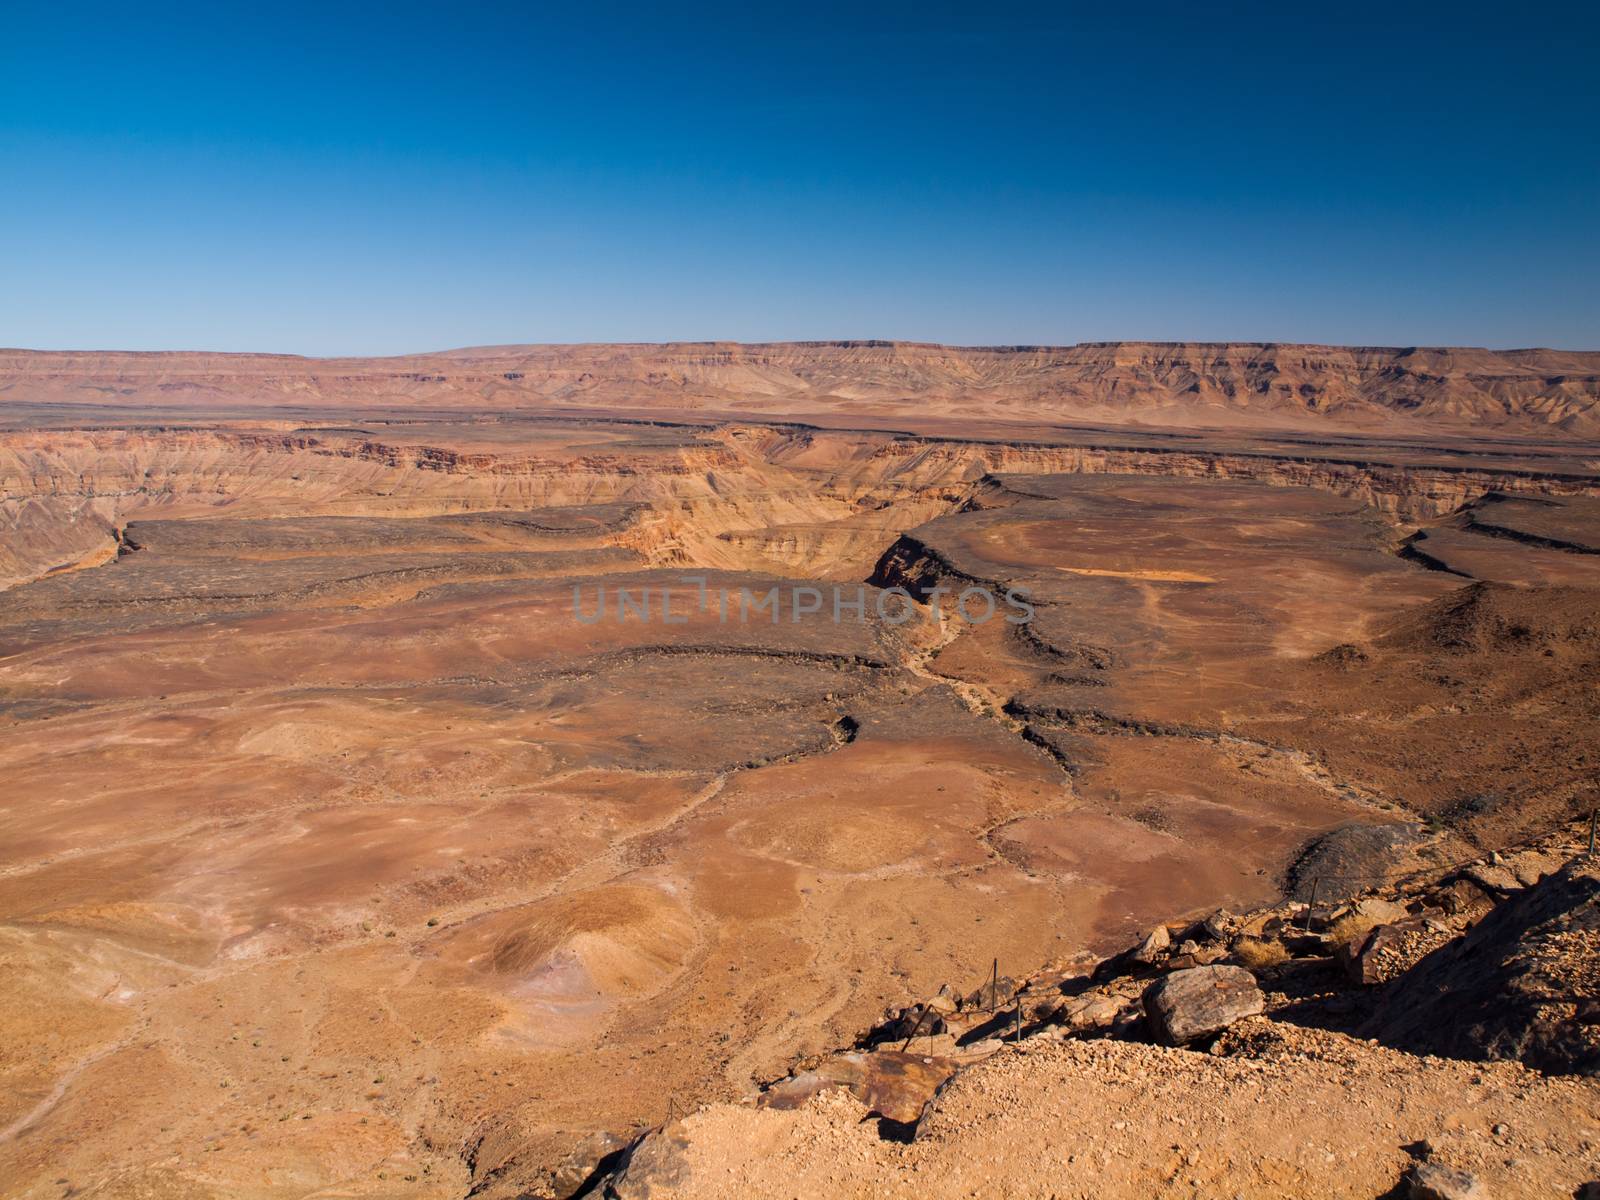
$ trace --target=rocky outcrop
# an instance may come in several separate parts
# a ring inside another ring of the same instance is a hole
[[[1368,1029],[1371,1035],[1418,1052],[1478,1059],[1516,1059],[1547,1072],[1600,1075],[1600,863],[1576,862],[1500,904],[1466,935],[1442,946],[1395,981]]]
[[[129,420],[85,409],[83,428],[21,430],[0,435],[0,561],[0,586],[73,564],[111,545],[116,528],[131,514],[189,505],[258,509],[276,516],[328,513],[399,516],[631,502],[655,509],[626,539],[657,562],[738,568],[755,559],[797,560],[825,574],[836,555],[866,564],[896,533],[987,492],[991,503],[1011,502],[996,474],[1122,474],[1246,481],[1330,491],[1409,521],[1434,518],[1484,497],[1600,494],[1600,473],[1583,457],[1552,449],[1487,460],[1425,453],[1410,445],[1350,439],[1336,446],[1260,435],[1196,436],[1070,431],[1048,440],[993,441],[987,438],[818,429],[705,420],[652,429],[652,441],[630,442],[617,437],[646,422],[586,416],[565,419],[600,442],[534,454],[513,438],[489,451],[454,427],[418,427],[416,441],[383,440],[360,428],[336,425],[268,432],[259,421],[179,428],[148,418]],[[911,545],[897,546],[877,567],[885,579],[901,571],[914,591],[958,570]],[[1546,516],[1541,527],[1565,529],[1572,518]]]
[[[1288,895],[1301,900],[1330,900],[1361,894],[1419,866],[1416,851],[1431,839],[1422,823],[1409,822],[1380,824],[1349,823],[1315,839],[1305,847],[1288,871]]]
[[[684,1154],[688,1144],[680,1130],[666,1127],[649,1131],[624,1151],[617,1166],[602,1179],[596,1180],[593,1188],[582,1193],[586,1197],[602,1197],[606,1200],[649,1200],[654,1195],[669,1194],[683,1187],[689,1181],[690,1171]]]
[[[1582,499],[1560,507],[1529,498],[1518,498],[1492,492],[1463,515],[1462,524],[1474,532],[1508,539],[1529,545],[1581,554],[1600,554],[1600,500]]]

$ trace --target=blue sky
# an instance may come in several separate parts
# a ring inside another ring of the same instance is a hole
[[[1299,340],[1345,343],[1600,347],[1600,23],[1595,6],[1273,6],[857,5],[321,5],[37,4],[4,0],[0,57],[0,345],[42,347],[393,353],[499,342],[880,337],[976,344],[1124,339]]]

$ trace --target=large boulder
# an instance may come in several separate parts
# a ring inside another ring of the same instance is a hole
[[[1170,1045],[1181,1045],[1219,1033],[1240,1019],[1261,1013],[1264,1007],[1264,998],[1253,975],[1238,966],[1214,965],[1175,971],[1150,986],[1143,994],[1143,1007],[1153,1032],[1158,1039]]]
[[[1405,905],[1377,897],[1365,897],[1354,905],[1352,911],[1357,918],[1372,924],[1393,923],[1404,919],[1409,915]]]
[[[1600,1075],[1600,1024],[1594,1020],[1600,1004],[1600,861],[1579,859],[1497,906],[1464,936],[1436,949],[1388,986],[1379,1009],[1362,1033],[1413,1052],[1468,1059],[1514,1059],[1548,1073]]]

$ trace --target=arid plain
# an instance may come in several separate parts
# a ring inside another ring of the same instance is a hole
[[[1302,347],[1087,347],[971,351],[866,343],[831,346],[499,348],[396,360],[0,353],[0,1192],[20,1196],[566,1195],[583,1177],[585,1139],[741,1095],[946,983],[965,993],[999,967],[1018,976],[1067,951],[1114,949],[1158,920],[1279,898],[1309,843],[1351,824],[1417,830],[1387,871],[1509,846],[1588,811],[1600,756],[1600,354]],[[964,588],[1025,591],[1033,620],[967,623],[949,598]],[[602,590],[654,595],[653,616],[580,620]],[[780,618],[703,604],[701,588],[778,595]],[[865,610],[795,612],[797,593],[837,589]],[[914,596],[906,621],[879,614],[886,588]]]

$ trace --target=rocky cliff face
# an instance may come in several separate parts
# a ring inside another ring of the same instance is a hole
[[[1600,352],[1542,350],[1493,351],[1474,348],[1381,348],[1262,344],[1101,343],[1059,347],[964,348],[890,342],[505,346],[383,359],[305,359],[288,355],[0,351],[0,401],[154,404],[182,406],[391,405],[517,409],[548,406],[700,409],[719,412],[872,414],[966,420],[1057,421],[1409,431],[1468,430],[1583,438],[1600,435]]]
[[[747,465],[717,444],[670,447],[658,454],[608,453],[587,448],[548,455],[472,453],[446,446],[389,444],[359,435],[337,436],[222,430],[131,429],[17,432],[0,438],[0,588],[49,570],[69,567],[111,545],[117,528],[135,514],[181,516],[225,507],[238,515],[360,515],[419,516],[468,511],[586,504],[616,500],[681,501],[714,496],[718,476],[739,477]]]
[[[1085,433],[1055,443],[828,430],[752,422],[685,424],[647,440],[630,440],[632,424],[593,418],[578,422],[531,423],[529,440],[489,437],[481,427],[434,419],[396,424],[390,433],[354,428],[284,429],[242,420],[184,429],[134,421],[118,427],[16,430],[0,438],[0,587],[110,552],[118,525],[150,510],[174,515],[225,507],[238,513],[421,515],[627,500],[655,505],[658,511],[629,542],[655,561],[737,567],[758,556],[764,566],[800,563],[827,574],[837,558],[856,579],[898,532],[962,503],[984,504],[991,477],[1024,474],[1124,474],[1257,482],[1330,491],[1408,522],[1433,520],[1489,493],[1568,496],[1600,493],[1600,474],[1573,452],[1508,456],[1442,455],[1381,443],[1318,447],[1231,437],[1168,448],[1161,442]]]

